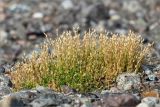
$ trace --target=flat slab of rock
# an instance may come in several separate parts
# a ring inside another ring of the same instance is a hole
[[[25,106],[22,100],[16,98],[16,97],[13,96],[9,96],[0,101],[0,107],[25,107]]]

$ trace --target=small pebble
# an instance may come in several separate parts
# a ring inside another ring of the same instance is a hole
[[[44,17],[43,13],[39,12],[35,12],[37,13],[34,13],[32,17],[36,19],[42,19]]]
[[[4,74],[5,73],[5,69],[2,65],[0,68],[0,74]]]

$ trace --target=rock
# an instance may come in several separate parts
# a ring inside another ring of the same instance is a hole
[[[155,107],[160,107],[160,104],[156,104]]]
[[[7,5],[3,2],[5,1],[0,1],[0,12],[3,12],[4,11],[4,7]]]
[[[141,103],[136,106],[137,107],[156,107],[145,103]]]
[[[29,104],[30,105],[33,107],[38,107],[53,106],[60,106],[61,104],[70,103],[71,101],[71,99],[66,96],[62,95],[64,94],[59,94],[50,89],[49,89],[42,87],[38,87],[37,89],[39,96],[40,97],[38,97]]]
[[[130,12],[133,13],[138,11],[142,9],[141,7],[142,7],[139,2],[135,0],[133,2],[132,0],[130,1],[125,0],[123,3],[122,1],[123,5],[123,9],[125,9],[125,10]]]
[[[112,5],[112,0],[102,0],[104,4],[106,7],[110,5],[111,3]]]
[[[73,107],[69,104],[63,104],[59,107]]]
[[[91,100],[94,99],[92,97],[88,97],[83,95],[81,97],[81,93],[80,95],[75,94],[70,96],[70,98],[71,96],[73,100],[72,104],[75,104],[71,106],[80,107],[92,107],[92,102],[96,101],[94,100],[95,101]],[[74,96],[74,97],[73,98],[73,96]]]
[[[32,23],[29,23],[27,27],[27,31],[25,35],[28,36],[26,38],[28,39],[29,36],[36,35],[34,36],[41,37],[45,37],[45,34],[44,33],[50,32],[52,28],[50,24],[45,24],[40,20],[33,19],[31,22]]]
[[[156,107],[160,106],[159,101],[159,99],[154,97],[145,97],[147,98],[143,98],[140,104],[135,107]]]
[[[159,98],[153,97],[146,97],[144,98],[143,98],[141,102],[150,104],[154,104],[154,105],[159,103]]]
[[[135,107],[140,101],[133,95],[121,94],[123,95],[119,95],[111,96],[111,95],[102,99],[101,101],[97,101],[93,103],[93,107],[99,107],[97,106],[102,107]]]
[[[35,90],[24,90],[14,93],[10,93],[12,94],[3,97],[4,103],[6,98],[14,98],[14,101],[17,101],[18,103],[19,99],[22,103],[23,101],[23,105],[28,105],[24,107],[40,107],[55,106],[60,106],[62,104],[70,104],[72,100],[68,97],[63,95],[64,94],[57,93],[50,89],[42,87],[37,87],[37,89]],[[12,107],[16,107],[18,106],[14,106]],[[25,106],[21,106],[19,107],[23,107]],[[6,107],[5,105],[4,107]]]
[[[32,102],[29,104],[33,106],[31,107],[42,107],[54,105],[52,106],[58,106],[59,104],[60,103],[55,101],[57,100],[52,100],[52,98],[41,97],[37,99],[36,99]]]
[[[44,94],[55,93],[54,91],[48,88],[46,88],[42,86],[37,86],[36,89],[37,92],[40,93]]]
[[[24,4],[13,4],[9,7],[9,11],[11,11],[13,13],[25,13],[30,11],[31,10],[29,6]]]
[[[0,68],[0,74],[4,74],[5,73],[5,69],[2,65]]]
[[[153,73],[149,68],[145,67],[143,67],[144,71],[145,74],[149,75]]]
[[[157,29],[160,29],[160,26],[156,25],[158,26],[156,26],[152,29],[150,31],[151,35],[155,36],[153,37],[155,41],[157,41],[159,44],[160,39],[158,35],[159,35],[160,31]],[[155,22],[158,23],[159,25],[159,22]]]
[[[81,98],[81,103],[82,103],[81,107],[92,107],[92,105],[90,99],[86,98]]]
[[[134,88],[137,89],[139,87],[140,83],[140,76],[138,74],[132,73],[124,73],[122,74],[121,74],[118,76],[116,82],[117,80],[117,87],[122,90],[126,90],[124,91],[130,90]]]
[[[155,74],[151,74],[149,75],[148,76],[148,80],[151,81],[158,81],[158,79]]]
[[[5,21],[6,17],[6,14],[4,13],[0,13],[0,22],[1,22]]]
[[[0,75],[0,86],[7,86],[12,87],[13,84],[12,83],[10,79],[8,79],[10,78],[4,75]]]
[[[5,30],[0,30],[0,47],[1,47],[7,44],[8,38],[7,40],[8,36],[7,32],[3,31]]]
[[[105,21],[99,21],[96,27],[95,28],[97,32],[101,32],[105,31]]]
[[[101,20],[108,20],[110,18],[109,11],[104,5],[105,4],[99,3],[98,3],[94,5],[89,9],[91,11],[87,12],[89,14],[85,17],[87,18],[86,23],[90,25],[92,25],[96,24]]]
[[[24,39],[26,39],[25,35],[26,29],[24,28],[25,27],[20,24],[22,23],[18,23],[15,25],[14,26],[16,30],[12,29],[10,30],[9,35],[12,37],[9,37],[15,40],[20,39],[26,40]]]
[[[9,96],[0,101],[0,107],[25,107],[25,106],[22,100],[16,98],[16,97],[13,96]]]
[[[110,20],[115,21],[120,19],[120,17],[116,11],[112,9],[110,9],[109,12],[110,18],[111,16]]]
[[[138,19],[134,21],[130,21],[130,22],[134,27],[135,28],[141,32],[142,32],[146,29],[147,25],[147,23],[143,20],[145,19]]]
[[[0,86],[0,95],[1,97],[9,94],[12,93],[12,89],[11,91],[10,87],[6,86]]]
[[[108,97],[110,94],[110,90],[102,90],[101,93],[100,93],[102,97]]]
[[[116,87],[111,87],[110,89],[110,93],[122,93],[122,91]]]
[[[11,93],[8,95],[2,97],[5,98],[9,96],[10,97],[16,97],[16,99],[19,99],[24,103],[22,104],[29,105],[29,103],[30,103],[34,100],[39,97],[38,93],[34,90],[23,90],[13,93]],[[27,105],[27,107],[28,107],[28,106]]]
[[[64,0],[61,4],[61,6],[65,9],[72,9],[73,8],[73,4],[72,0]]]
[[[93,93],[89,92],[87,93],[85,93],[81,94],[81,98],[82,98],[84,98],[84,99],[82,99],[82,100],[86,100],[88,101],[92,100],[93,101],[101,97],[100,96],[98,93],[95,93],[91,92]],[[81,99],[80,98],[80,100],[82,103],[83,101],[82,102]],[[90,99],[86,99],[85,98],[88,98]]]
[[[52,26],[54,25],[51,24],[46,24],[42,26],[41,27],[42,32],[47,33],[48,32],[52,32],[53,28]]]
[[[159,64],[152,70],[155,71],[160,71],[160,64]],[[160,50],[160,46],[159,44],[159,48]]]
[[[42,19],[44,17],[43,13],[39,12],[34,13],[32,16],[34,19]]]
[[[74,89],[73,89],[66,85],[62,85],[61,88],[63,93],[68,94],[72,93],[76,93],[78,92]]]
[[[115,33],[122,34],[126,34],[128,32],[124,29],[117,29],[116,28]]]

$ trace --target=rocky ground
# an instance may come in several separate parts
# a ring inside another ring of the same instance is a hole
[[[106,107],[160,107],[159,94],[160,96],[160,55],[159,57],[160,49],[160,0],[0,0],[0,72],[0,107],[53,107],[57,106],[62,107],[69,107],[73,106],[78,107],[91,107],[93,106]],[[142,35],[144,39],[144,43],[151,42],[155,42],[150,65],[144,65],[143,68],[144,72],[144,76],[134,75],[136,74],[126,74],[120,75],[117,79],[117,87],[114,87],[109,90],[103,90],[100,92],[86,93],[82,94],[75,92],[67,86],[64,86],[65,93],[58,93],[46,88],[42,87],[38,87],[33,90],[24,90],[19,92],[13,93],[11,89],[13,87],[12,83],[7,75],[13,65],[22,58],[22,57],[25,52],[28,56],[33,50],[38,52],[37,44],[41,43],[45,38],[44,32],[50,37],[55,39],[57,33],[61,33],[65,30],[70,30],[74,27],[79,27],[81,32],[90,28],[94,28],[98,31],[105,30],[113,32],[118,33],[124,34],[131,30]],[[140,91],[145,91],[140,94]]]

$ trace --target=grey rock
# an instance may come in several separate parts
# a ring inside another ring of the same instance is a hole
[[[156,104],[155,107],[160,107],[160,104]]]
[[[22,100],[20,99],[16,99],[18,98],[11,96],[9,96],[0,101],[0,107],[25,107],[25,106]]]
[[[72,107],[72,105],[68,104],[63,104],[60,106],[56,106],[59,107]]]
[[[7,44],[8,38],[7,40],[8,36],[8,33],[3,30],[0,30],[0,47],[1,47]]]
[[[110,90],[102,90],[100,94],[101,94],[101,97],[106,97],[110,95]]]
[[[69,103],[71,102],[71,99],[67,98],[67,97],[60,94],[52,93],[53,94],[49,93],[51,94],[41,94],[40,97],[39,97],[32,101],[29,105],[32,105],[32,107],[37,107],[52,106],[58,106],[62,104]]]
[[[128,32],[124,29],[115,29],[115,32],[119,34],[126,34]]]
[[[133,13],[138,11],[142,9],[140,3],[138,1],[134,0],[129,0],[131,1],[125,0],[123,3],[122,1],[123,5],[123,9],[127,10],[128,11]]]
[[[10,96],[13,96],[17,98],[17,99],[21,99],[25,104],[27,104],[39,97],[39,96],[35,90],[23,90],[18,92],[12,93],[11,92]]]
[[[104,5],[105,4],[99,3],[95,4],[90,8],[92,9],[88,9],[91,11],[88,12],[87,19],[87,23],[91,25],[95,25],[91,23],[93,23],[97,24],[99,21],[100,20],[106,20],[110,18],[109,11]]]
[[[109,6],[112,2],[112,0],[102,0],[105,6]]]
[[[37,86],[36,89],[37,92],[41,94],[55,94],[55,93],[52,89],[46,88],[42,86]]]
[[[54,25],[50,24],[46,24],[42,26],[41,28],[42,32],[45,32],[43,33],[47,32],[51,32],[53,27],[52,26]]]
[[[138,99],[137,100],[135,96],[126,94],[123,94],[119,95],[114,95],[116,96],[112,95],[111,95],[102,99],[101,101],[97,101],[93,103],[93,107],[135,107],[140,101]]]
[[[0,86],[7,86],[12,87],[13,84],[12,83],[9,77],[8,77],[4,75],[0,75]]]
[[[134,27],[135,28],[141,32],[145,30],[147,26],[147,23],[142,19],[138,19],[134,21],[130,21],[130,22]]]
[[[124,92],[116,87],[111,87],[109,91],[111,93],[121,93]]]
[[[153,73],[150,69],[147,69],[143,72],[145,72],[145,74],[149,75]]]
[[[148,79],[151,81],[156,81],[157,79],[156,75],[154,74],[150,74],[149,76],[148,74]]]
[[[85,104],[82,106],[87,107],[91,106],[91,99],[89,98],[80,98],[81,103]]]
[[[152,107],[153,106],[154,107],[156,103],[157,105],[159,103],[159,99],[155,97],[146,97],[144,98],[143,98],[141,102],[144,103],[145,103]]]
[[[0,68],[0,74],[4,74],[5,73],[5,69],[2,65]]]
[[[155,41],[159,42],[160,40],[160,36],[159,38],[160,30],[159,32],[160,26],[157,26],[155,26],[152,30],[150,27],[150,31],[151,35],[154,35],[154,37],[153,37]],[[159,24],[158,25],[160,24],[159,23],[160,22],[155,22],[157,23]]]
[[[83,107],[92,107],[92,104],[90,100],[86,98],[86,99],[81,100],[83,99],[80,100],[84,102],[81,103],[84,103],[80,106]]]
[[[9,7],[9,11],[13,12],[14,13],[22,13],[29,12],[31,10],[29,6],[24,4],[13,4]]]
[[[61,4],[61,6],[65,9],[72,9],[74,5],[73,4],[72,0],[64,0]]]
[[[32,107],[39,107],[50,106],[53,105],[51,106],[55,106],[59,105],[59,102],[55,101],[57,100],[52,100],[52,98],[41,97],[37,99],[30,103],[31,106],[32,104]]]
[[[105,21],[99,21],[95,28],[97,30],[95,31],[101,32],[105,31]]]
[[[160,71],[160,64],[156,66],[153,70],[154,71]]]
[[[21,23],[18,23],[13,26],[17,29],[16,30],[12,29],[10,31],[10,35],[13,37],[11,38],[17,39],[21,39],[25,40],[26,39],[25,34],[26,30],[22,25]]]
[[[116,82],[117,80],[117,86],[119,89],[127,91],[127,90],[131,90],[133,88],[138,88],[138,87],[140,84],[140,76],[138,74],[132,73],[124,73],[122,74],[121,74],[118,76]]]
[[[0,86],[0,96],[2,97],[6,95],[13,93],[12,92],[11,88],[7,86]]]

